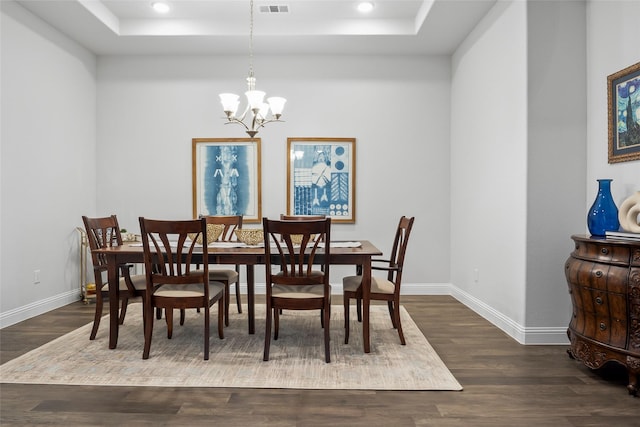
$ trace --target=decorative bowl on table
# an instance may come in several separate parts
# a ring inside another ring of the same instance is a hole
[[[253,246],[260,244],[264,241],[264,235],[262,229],[236,229],[235,233],[239,241],[248,245]]]
[[[207,241],[209,245],[214,242],[217,241],[224,229],[224,224],[207,224]],[[195,240],[197,244],[202,244],[202,233],[189,233],[188,236],[191,240]]]
[[[301,234],[292,234],[291,237],[292,243],[296,245],[300,245],[302,241],[303,235]],[[310,236],[310,240],[311,242],[315,241],[316,236],[317,235],[313,234],[311,235]]]

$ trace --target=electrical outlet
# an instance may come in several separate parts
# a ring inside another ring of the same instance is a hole
[[[35,269],[33,273],[34,273],[34,278],[33,283],[36,284],[40,283],[40,269]]]
[[[477,283],[479,282],[479,269],[475,268],[473,271],[473,274],[474,282]]]

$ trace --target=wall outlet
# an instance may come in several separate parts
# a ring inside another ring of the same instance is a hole
[[[40,269],[37,269],[33,271],[34,275],[33,283],[36,284],[40,283],[40,273],[41,273]]]
[[[478,283],[479,281],[479,269],[475,268],[473,271],[473,279],[475,283]]]

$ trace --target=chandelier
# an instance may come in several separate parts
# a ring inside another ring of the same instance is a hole
[[[250,0],[250,7],[249,68],[249,74],[247,78],[247,83],[248,89],[245,93],[247,100],[247,105],[243,113],[239,116],[236,115],[240,103],[238,95],[231,93],[222,93],[219,95],[227,120],[225,124],[234,123],[244,126],[248,135],[252,138],[257,134],[259,129],[268,123],[280,120],[286,99],[281,97],[268,97],[266,103],[264,102],[265,92],[261,91],[255,89],[256,80],[254,76],[253,67],[253,10],[254,1]]]

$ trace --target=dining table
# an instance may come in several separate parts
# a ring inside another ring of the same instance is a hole
[[[371,261],[373,256],[381,256],[382,252],[368,240],[359,240],[355,241],[330,241],[330,265],[354,265],[362,275],[363,305],[362,313],[363,345],[365,353],[370,353],[370,335],[369,326],[371,275]],[[252,246],[241,244],[213,244],[208,246],[208,254],[209,264],[229,264],[246,266],[248,320],[248,334],[255,334],[255,266],[267,263],[264,246]],[[126,264],[139,264],[144,263],[144,252],[141,242],[126,242],[122,245],[92,250],[106,257],[109,288],[109,349],[117,348],[119,325],[119,266]]]

